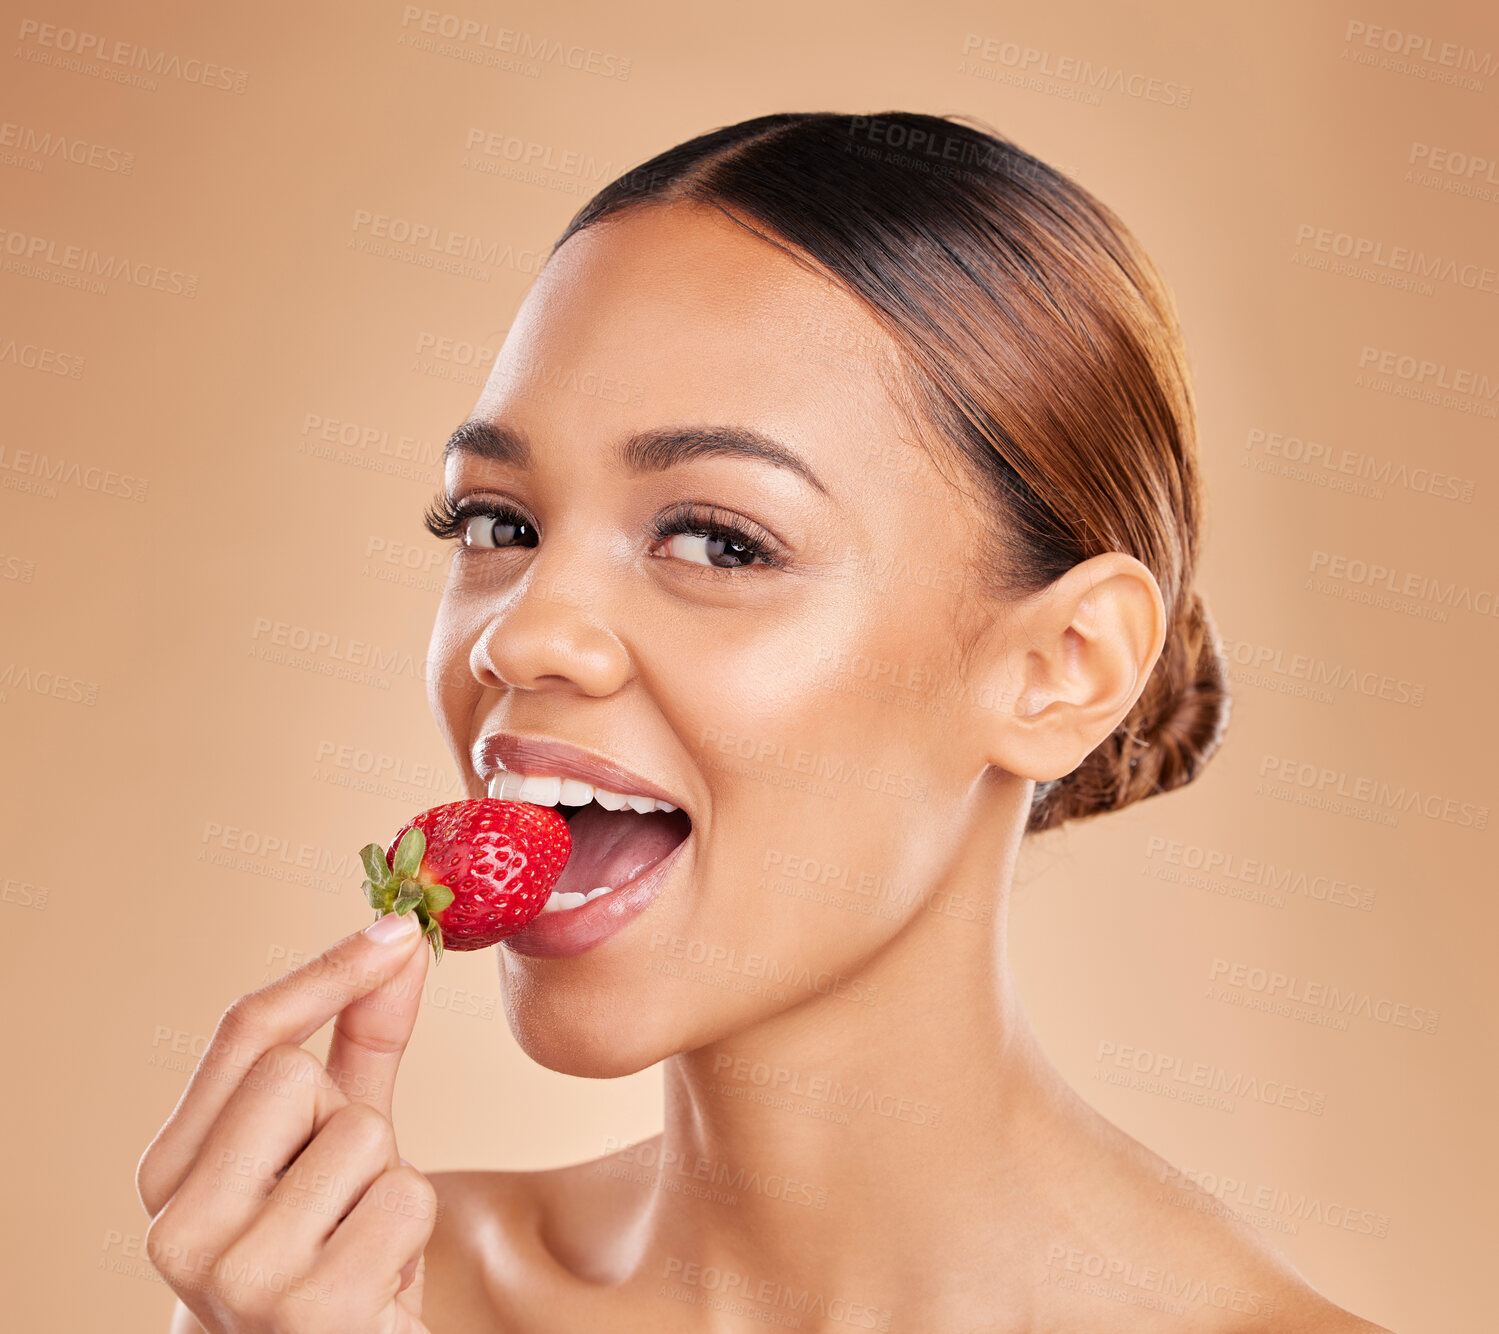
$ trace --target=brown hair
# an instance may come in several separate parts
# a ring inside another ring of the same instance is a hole
[[[1222,740],[1230,705],[1219,638],[1193,584],[1202,511],[1191,384],[1171,296],[1151,262],[1115,215],[1079,185],[999,136],[953,118],[892,111],[874,117],[811,112],[766,115],[713,131],[671,148],[605,186],[572,218],[551,253],[578,231],[630,207],[686,200],[707,204],[815,265],[863,302],[896,342],[919,409],[942,443],[967,462],[999,512],[979,569],[996,594],[1014,598],[1042,590],[1079,562],[1111,550],[1133,555],[1152,571],[1161,588],[1169,625],[1162,652],[1141,695],[1119,728],[1066,777],[1037,785],[1027,829],[1041,830],[1179,787],[1195,777]]]

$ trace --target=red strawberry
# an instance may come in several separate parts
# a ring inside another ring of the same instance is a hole
[[[446,803],[423,812],[402,827],[386,852],[373,842],[360,851],[368,877],[363,886],[366,897],[378,913],[415,911],[439,961],[445,948],[459,950],[483,949],[520,930],[542,910],[573,848],[567,822],[552,808],[528,803],[482,798]]]

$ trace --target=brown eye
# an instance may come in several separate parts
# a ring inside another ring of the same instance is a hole
[[[487,511],[468,515],[462,519],[459,534],[462,544],[468,548],[491,549],[515,546],[533,547],[537,545],[536,531],[524,518],[512,512],[497,512]]]
[[[535,547],[538,542],[538,534],[533,524],[513,505],[492,499],[469,497],[456,501],[445,492],[437,494],[424,515],[424,527],[439,540],[457,540],[464,548],[493,549],[511,546]]]
[[[653,553],[716,570],[764,569],[779,568],[785,563],[775,537],[750,520],[718,506],[679,502],[652,521],[647,532],[658,543]]]
[[[708,565],[718,568],[742,568],[761,558],[761,553],[752,545],[739,540],[729,533],[680,533],[672,535],[665,543],[665,554],[694,563]]]

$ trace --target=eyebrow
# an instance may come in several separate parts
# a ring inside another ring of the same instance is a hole
[[[616,446],[616,457],[632,473],[660,472],[701,457],[737,457],[753,459],[792,471],[825,496],[830,492],[813,470],[792,451],[769,436],[748,428],[725,425],[699,427],[664,427],[633,433]],[[534,455],[525,433],[507,424],[472,419],[463,423],[452,435],[444,449],[443,461],[460,454],[470,455],[520,469],[529,469]]]

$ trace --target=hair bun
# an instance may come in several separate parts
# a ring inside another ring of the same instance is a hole
[[[1121,725],[1068,776],[1038,785],[1027,827],[1030,833],[1121,807],[1181,787],[1196,778],[1222,742],[1232,709],[1227,666],[1215,625],[1199,593],[1191,591],[1178,621],[1169,634],[1143,693]]]

